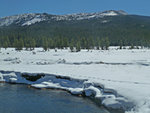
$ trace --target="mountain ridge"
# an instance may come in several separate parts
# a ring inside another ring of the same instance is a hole
[[[3,26],[8,26],[12,24],[20,25],[23,26],[30,25],[40,22],[45,21],[49,21],[53,20],[58,21],[65,20],[69,21],[74,20],[83,20],[97,18],[102,18],[106,16],[113,16],[124,15],[128,15],[125,11],[119,10],[118,11],[114,10],[107,10],[107,11],[92,13],[78,13],[62,15],[55,15],[44,13],[29,13],[17,15],[9,16],[4,17],[0,18],[0,24],[1,28]]]

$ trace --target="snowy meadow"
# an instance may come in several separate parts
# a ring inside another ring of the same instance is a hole
[[[32,87],[39,88],[47,88],[62,89],[70,92],[75,95],[81,95],[86,96],[91,98],[95,98],[100,101],[102,105],[112,109],[122,109],[126,111],[126,113],[150,113],[150,53],[150,49],[123,49],[121,50],[111,46],[109,50],[82,50],[79,52],[71,52],[66,49],[61,50],[57,50],[57,53],[54,49],[45,52],[42,48],[36,48],[32,51],[20,50],[22,51],[17,51],[13,48],[3,49],[3,47],[0,51],[0,82],[20,83],[24,83],[28,84]]]

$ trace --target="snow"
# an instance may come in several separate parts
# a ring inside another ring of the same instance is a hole
[[[33,18],[33,19],[26,22],[22,24],[22,26],[29,25],[27,26],[34,24],[38,22],[44,21],[46,19],[38,18]]]
[[[4,81],[3,76],[0,72],[0,82]]]
[[[85,88],[85,95],[88,96],[97,95],[94,97],[101,97],[102,96],[102,92],[97,88],[91,85],[92,86],[90,86],[87,88]]]
[[[11,24],[19,18],[20,17],[16,15],[14,16],[6,17],[0,18],[0,26],[7,26]]]
[[[114,16],[119,15],[113,11],[109,11],[111,12],[102,13],[103,16]]]
[[[15,24],[23,26],[27,25],[31,25],[36,23],[39,22],[47,20],[46,19],[45,15],[41,14],[31,13],[27,14],[23,14],[11,16],[7,16],[7,17],[0,18],[0,26],[8,26],[12,24]]]
[[[103,18],[105,16],[116,16],[120,14],[125,15],[123,13],[115,11],[105,11],[105,12],[91,13],[78,13],[80,14],[76,13],[78,14],[74,13],[76,14],[61,15],[56,15],[52,17],[52,19],[56,19],[57,21],[64,20],[82,20],[86,19],[99,18]]]
[[[6,49],[1,49],[0,56],[0,81],[23,83],[31,84],[31,86],[39,88],[53,88],[66,90],[74,94],[84,94],[91,97],[92,96],[96,98],[101,100],[103,105],[113,108],[121,108],[126,109],[130,106],[134,107],[131,111],[127,111],[127,113],[150,113],[150,89],[149,91],[150,85],[150,74],[149,76],[150,70],[150,49],[135,49],[131,50],[127,49],[121,50],[117,50],[116,47],[111,47],[109,51],[95,50],[90,50],[88,53],[87,50],[82,50],[81,52],[73,53],[69,52],[69,50],[59,50],[56,52],[52,50],[45,52],[42,51],[42,48],[37,48],[33,51],[37,54],[35,54],[31,51],[26,51],[24,50],[20,52],[15,51],[13,48]],[[26,72],[32,75],[39,73],[46,73],[46,76],[42,78],[35,82],[28,81],[20,76],[21,74]]]
[[[110,21],[106,20],[104,20],[100,23],[108,23]]]

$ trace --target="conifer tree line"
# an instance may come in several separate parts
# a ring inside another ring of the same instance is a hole
[[[15,50],[23,50],[21,49],[26,48],[28,50],[32,50],[36,47],[44,47],[42,48],[46,51],[50,49],[56,49],[54,48],[62,49],[67,48],[69,47],[72,52],[75,51],[77,52],[81,50],[82,49],[87,49],[87,50],[96,48],[97,49],[108,50],[110,43],[109,39],[107,37],[102,39],[98,38],[95,40],[92,38],[84,38],[86,37],[75,39],[69,39],[65,37],[60,37],[50,38],[44,37],[36,39],[31,37],[29,38],[23,38],[18,36],[17,38],[4,37],[0,38],[0,47],[3,48],[13,47],[17,49]]]
[[[42,48],[46,51],[50,49],[56,49],[54,48],[62,49],[67,48],[69,47],[72,52],[75,51],[77,52],[81,50],[82,49],[87,49],[87,50],[91,49],[95,49],[100,50],[98,49],[104,50],[108,50],[110,45],[112,45],[111,40],[107,37],[103,38],[97,37],[98,38],[88,37],[89,38],[84,37],[74,38],[70,38],[59,36],[51,38],[47,37],[33,38],[35,37],[20,37],[22,36],[12,37],[7,36],[5,37],[0,37],[0,47],[3,48],[1,47],[5,48],[12,47],[16,48],[16,50],[21,50],[24,48],[26,48],[28,50],[32,50],[36,47],[44,47]],[[136,43],[130,43],[125,40],[118,40],[116,44],[116,46],[119,46],[121,50],[123,47],[124,46],[132,46],[129,48],[134,49],[132,48],[140,46],[143,47],[150,47],[150,41],[145,40],[141,41],[137,41]]]

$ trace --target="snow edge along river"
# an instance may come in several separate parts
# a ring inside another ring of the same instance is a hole
[[[120,95],[114,90],[105,88],[104,85],[103,85],[99,83],[95,83],[91,82],[87,79],[78,79],[71,77],[58,75],[42,73],[30,73],[24,72],[6,71],[0,70],[0,82],[15,83],[21,83],[30,85],[32,87],[42,89],[42,88],[59,89],[65,90],[69,92],[74,95],[80,95],[88,97],[93,98],[99,101],[101,104],[109,109],[121,109],[125,111],[129,111],[134,107],[134,103],[133,103],[126,98]]]

